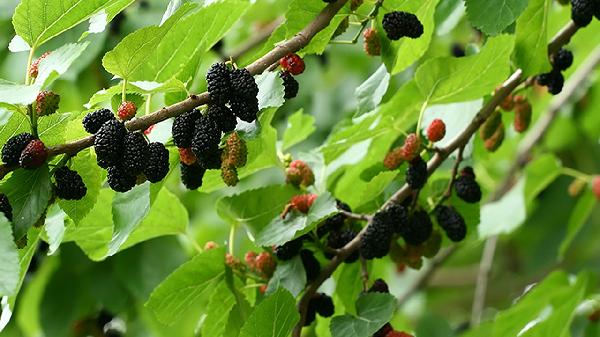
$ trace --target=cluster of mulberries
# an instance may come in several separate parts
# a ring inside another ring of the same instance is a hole
[[[334,315],[335,309],[333,301],[331,297],[323,293],[316,293],[310,300],[307,309],[304,325],[307,326],[311,324],[315,319],[317,314],[323,317],[330,317]]]
[[[574,23],[579,27],[584,27],[590,24],[594,16],[600,20],[600,1],[596,0],[571,0],[572,9],[571,10],[571,17]]]
[[[85,196],[87,192],[87,188],[84,183],[82,178],[77,172],[66,167],[59,167],[54,173],[54,190],[57,197],[66,200],[81,200]]]
[[[98,165],[107,170],[107,181],[110,188],[118,192],[126,192],[133,188],[138,182],[147,180],[152,183],[156,183],[164,179],[169,171],[169,152],[162,143],[148,143],[144,134],[140,132],[129,132],[121,121],[117,120],[114,114],[109,109],[100,109],[89,113],[84,118],[82,123],[85,130],[94,135],[94,149],[96,153]]]
[[[387,35],[390,40],[398,40],[403,37],[415,39],[421,36],[424,31],[424,27],[416,15],[410,13],[399,11],[394,11],[385,14],[382,21],[382,25]]]
[[[502,144],[504,140],[505,134],[505,127],[502,118],[501,113],[496,109],[487,120],[483,124],[480,128],[480,136],[484,142],[484,145],[487,150],[491,152],[495,152]]]
[[[305,272],[307,281],[310,282],[317,278],[320,273],[321,269],[320,263],[311,250],[305,249],[300,250],[300,256]]]
[[[303,59],[299,55],[292,53],[290,53],[280,59],[279,63],[282,69],[280,73],[280,77],[283,81],[284,89],[284,99],[290,99],[296,97],[298,93],[299,89],[299,84],[294,76],[298,75],[304,72],[305,68],[305,64]]]
[[[554,95],[558,94],[562,91],[564,84],[565,79],[562,72],[569,68],[573,63],[573,56],[572,52],[566,49],[562,48],[557,52],[555,53],[550,58],[552,66],[552,70],[548,73],[541,74],[536,77],[537,83],[542,86],[546,86],[548,88],[548,92]]]
[[[390,250],[390,246],[394,233],[402,233],[406,231],[406,227],[408,224],[407,212],[404,206],[394,204],[378,212],[374,215],[370,225],[367,228],[360,241],[360,255],[366,259],[382,258],[388,254]]]
[[[238,118],[246,122],[250,123],[256,120],[259,109],[257,96],[258,94],[258,87],[253,77],[247,69],[243,68],[231,70],[225,63],[215,63],[209,69],[206,77],[207,83],[207,87],[211,100],[211,104],[219,106],[219,111],[227,111],[223,108],[228,105],[233,114]]]
[[[4,163],[9,166],[18,166],[27,169],[34,169],[43,165],[48,157],[48,150],[41,140],[34,138],[34,136],[28,133],[21,133],[10,138],[2,148],[1,158]]]

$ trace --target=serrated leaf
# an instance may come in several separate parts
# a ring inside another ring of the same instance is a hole
[[[52,189],[49,175],[48,166],[46,165],[34,170],[19,169],[14,172],[7,181],[3,183],[0,189],[6,194],[13,209],[13,220],[14,234],[17,239],[23,237],[31,226],[38,221],[46,209],[52,193]]]
[[[0,99],[3,103],[27,105],[35,101],[36,98],[39,91],[38,87],[14,83],[12,82],[0,79]]]
[[[479,54],[460,58],[436,58],[426,61],[417,71],[415,75],[416,83],[422,94],[427,97],[430,104],[475,100],[489,93],[508,76],[510,68],[510,57],[514,44],[514,36],[506,35],[490,38]]]
[[[378,106],[386,92],[387,91],[391,75],[387,71],[384,65],[382,65],[364,82],[355,90],[355,95],[358,101],[358,110],[354,117],[356,117],[373,110]]]
[[[45,116],[44,118],[40,118],[38,124],[39,136],[43,141],[46,146],[50,146],[60,144],[65,142],[65,133],[68,131],[66,126],[70,121],[74,119],[75,115],[71,113],[66,113],[58,114],[56,113],[49,116]]]
[[[295,305],[295,301],[291,294],[284,289],[280,289],[263,300],[254,310],[242,328],[239,337],[262,337],[266,336],[277,337],[285,337],[289,336],[296,323],[300,318]]]
[[[357,312],[357,316],[346,315],[342,316],[337,316],[332,319],[330,327],[332,337],[344,337],[348,336],[359,337],[367,337],[371,336],[386,323],[389,322],[396,308],[396,300],[391,294],[377,293],[369,293],[360,296],[356,303]]]
[[[312,115],[304,114],[304,110],[300,109],[288,118],[288,125],[284,133],[283,138],[282,150],[286,150],[299,143],[303,141],[307,138],[316,130],[315,123],[315,119]]]
[[[8,303],[6,303],[9,308],[14,308],[17,296],[22,286],[30,264],[33,257],[37,249],[39,241],[40,241],[41,229],[35,228],[31,228],[27,233],[27,246],[23,248],[18,250],[19,258],[19,277],[16,288],[12,295],[8,299]],[[3,328],[0,322],[0,330]],[[4,311],[2,314],[4,315]]]
[[[283,219],[279,215],[274,219],[256,235],[256,244],[259,246],[264,246],[281,245],[295,238],[307,233],[316,227],[317,224],[337,211],[335,200],[328,192],[317,197],[307,214],[302,214],[294,210]]]
[[[2,263],[0,263],[0,297],[12,295],[16,290],[18,285],[20,268],[19,263],[19,255],[13,237],[10,223],[3,214],[0,214],[0,255],[2,258]]]
[[[500,33],[515,21],[527,6],[529,0],[465,0],[467,9],[467,13],[469,20],[475,27],[479,29],[487,35],[493,36]]]
[[[17,34],[21,37],[33,48],[38,47],[52,38],[69,29],[100,11],[124,0],[23,0],[17,7],[13,16],[13,25]]]
[[[74,44],[67,44],[55,50],[49,55],[47,56],[39,63],[38,74],[33,85],[40,89],[46,88],[60,76],[66,72],[69,68],[80,56],[84,52],[90,43],[85,41],[84,43]]]
[[[209,250],[197,255],[189,261],[182,265],[171,274],[153,291],[145,305],[154,313],[159,321],[168,325],[173,323],[184,312],[191,306],[202,300],[206,301],[208,296],[213,293],[214,289],[223,279],[225,272],[225,253],[223,249],[217,249]]]
[[[236,303],[235,297],[234,296],[227,286],[226,282],[222,282],[217,286],[216,290],[210,299],[207,308],[207,315],[202,326],[202,336],[222,336],[225,330],[227,321],[228,321],[230,311],[231,311]]]
[[[567,231],[566,235],[561,244],[559,250],[559,259],[563,258],[570,247],[575,238],[590,216],[597,203],[597,200],[591,190],[586,189],[582,195],[579,198],[574,208],[571,212],[568,223]]]
[[[243,224],[249,227],[255,234],[270,222],[275,216],[279,215],[292,196],[298,191],[289,185],[274,185],[252,190],[248,190],[241,193],[229,196],[225,196],[218,200],[216,204],[216,210],[220,217],[233,225]]]
[[[338,268],[338,273],[336,276],[336,290],[334,295],[339,298],[345,309],[347,314],[356,314],[356,308],[355,303],[360,294],[363,290],[362,285],[360,269],[360,264],[356,263],[349,264],[345,263]]]
[[[266,293],[267,296],[275,292],[280,288],[283,288],[290,292],[294,297],[298,296],[304,288],[306,284],[306,273],[300,256],[296,256],[289,260],[279,262],[273,275],[269,281]]]
[[[435,29],[434,14],[439,0],[425,0],[421,1],[397,0],[396,1],[385,5],[396,10],[401,10],[413,13],[419,18],[424,27],[423,35],[417,39],[403,38],[397,41],[391,41],[383,34],[384,30],[379,23],[382,20],[378,20],[378,31],[380,35],[382,58],[387,68],[391,74],[396,74],[404,70],[422,57],[428,49],[431,42],[433,33]],[[383,17],[383,13],[379,16]]]
[[[550,70],[550,63],[547,55],[548,33],[548,18],[552,2],[551,0],[530,0],[527,8],[523,14],[518,18],[516,25],[516,38],[514,56],[516,65],[523,70],[524,76],[528,76],[538,74]]]
[[[136,94],[145,95],[161,93],[178,92],[185,92],[186,88],[184,83],[177,79],[171,79],[165,83],[161,83],[145,81],[132,82],[128,82],[126,88],[126,94]],[[85,106],[86,108],[90,109],[104,102],[110,101],[113,97],[122,93],[122,82],[107,89],[100,90],[93,95]]]
[[[255,77],[256,84],[259,88],[258,98],[259,106],[260,110],[271,107],[278,108],[284,104],[284,93],[283,80],[279,77],[278,72],[265,72]]]

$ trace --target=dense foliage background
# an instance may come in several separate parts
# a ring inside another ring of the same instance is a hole
[[[254,130],[255,158],[236,187],[225,187],[217,174],[206,177],[202,189],[189,192],[182,186],[176,166],[176,149],[172,148],[173,172],[162,185],[137,189],[135,194],[118,195],[103,186],[104,174],[95,164],[92,150],[84,150],[73,161],[88,185],[89,194],[81,204],[56,203],[48,209],[44,227],[29,229],[29,245],[20,251],[23,283],[19,290],[0,287],[2,297],[1,336],[77,336],[78,327],[96,319],[101,311],[113,313],[127,336],[237,336],[245,319],[264,297],[256,284],[242,282],[225,270],[227,282],[194,284],[206,270],[223,263],[226,249],[243,261],[246,251],[262,251],[249,236],[276,218],[294,191],[284,187],[284,154],[309,162],[317,177],[315,191],[323,196],[327,192],[351,205],[355,212],[372,213],[403,184],[403,169],[388,172],[380,167],[385,154],[409,132],[414,130],[423,101],[414,86],[415,71],[427,61],[450,56],[457,45],[466,49],[467,55],[490,55],[481,61],[488,67],[447,74],[443,64],[423,76],[448,76],[484,84],[464,89],[454,97],[428,104],[424,121],[439,117],[447,121],[449,140],[463,129],[495,90],[517,68],[524,67],[528,76],[550,70],[545,44],[570,20],[570,8],[551,0],[385,0],[382,10],[403,9],[418,13],[427,30],[420,40],[383,45],[383,57],[366,56],[361,44],[328,44],[328,36],[314,41],[305,49],[306,72],[296,77],[301,87],[298,97],[283,103],[283,88],[275,76],[267,77],[261,91],[272,86],[275,96],[260,116],[261,128]],[[600,170],[600,86],[596,70],[560,110],[547,134],[532,153],[532,160],[509,192],[498,202],[460,208],[469,225],[469,237],[438,267],[424,287],[415,291],[412,286],[432,265],[426,260],[422,269],[401,268],[388,258],[369,261],[370,279],[385,278],[393,295],[403,299],[407,290],[415,293],[396,308],[391,322],[395,328],[423,336],[515,336],[529,323],[538,320],[519,336],[600,336],[600,328],[587,317],[600,306],[598,296],[600,217],[592,191],[586,184],[576,197],[567,192],[574,178],[564,174],[567,167],[592,175]],[[241,67],[250,63],[311,21],[326,4],[319,0],[195,1],[111,1],[108,26],[91,34],[88,19],[39,45],[34,56],[61,48],[69,59],[51,80],[51,89],[61,95],[60,109],[43,127],[42,138],[50,146],[85,137],[80,121],[90,107],[118,105],[121,87],[101,59],[132,33],[158,23],[184,3],[200,12],[202,4],[213,10],[196,25],[186,22],[191,34],[207,34],[199,49],[178,39],[187,35],[183,26],[173,30],[161,52],[187,56],[177,64],[193,81],[168,69],[160,72],[150,66],[132,77],[167,84],[155,90],[131,89],[149,113],[206,90],[204,75],[213,62],[233,54],[252,38],[263,33],[275,19],[284,21],[276,33],[234,61]],[[474,167],[486,199],[501,185],[525,135],[511,130],[512,115],[502,114],[508,129],[505,141],[497,152],[487,152],[477,134],[467,148],[466,163]],[[0,1],[0,78],[23,84],[29,52],[11,52],[8,47],[15,34],[12,18],[19,0]],[[321,288],[335,297],[336,315],[355,314],[354,302],[361,290],[360,264],[342,265]],[[481,327],[468,328],[484,240],[500,235],[490,276]],[[187,261],[195,261],[196,271],[189,279],[166,287],[197,286],[193,292],[211,292],[185,303],[185,294],[174,295],[186,310],[150,296],[158,285]],[[567,80],[600,44],[600,22],[596,20],[576,33],[568,45],[575,55],[575,64],[564,74]],[[24,117],[0,102],[0,143],[29,127]],[[553,98],[543,87],[535,86],[523,90],[533,107],[533,123],[546,113]],[[423,201],[447,185],[453,161],[449,160],[430,179]],[[271,291],[282,303],[261,307],[265,314],[256,324],[294,309],[280,289]],[[245,299],[241,309],[229,297],[215,298],[211,291],[226,292],[231,281]],[[329,319],[317,318],[317,323],[305,331],[307,336],[330,336]],[[170,120],[155,126],[149,138],[169,141]],[[0,250],[0,280],[8,278],[10,268]],[[1,81],[0,100],[19,93]],[[351,40],[359,27],[353,25],[335,40]],[[357,12],[368,15],[375,2],[366,0]],[[201,253],[207,241],[215,241],[221,248]],[[531,284],[541,283],[522,300],[515,302]],[[334,20],[337,25],[349,12],[348,4]],[[302,270],[290,270],[291,277],[301,279]],[[528,37],[537,37],[544,42],[531,46]],[[245,332],[241,336],[266,336],[260,332]],[[23,0],[32,3],[57,3],[53,1]],[[30,193],[39,193],[29,180]]]

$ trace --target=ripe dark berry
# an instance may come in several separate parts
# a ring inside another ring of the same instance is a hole
[[[235,116],[244,121],[250,123],[256,120],[259,109],[258,102],[257,98],[252,98],[246,99],[237,97],[233,97],[231,101],[231,109],[235,115]]]
[[[331,297],[323,293],[316,293],[311,299],[309,303],[309,307],[313,307],[315,312],[319,314],[320,316],[325,317],[331,317],[334,313],[335,310],[333,301]]]
[[[598,176],[594,176],[591,183],[592,191],[596,198],[600,200],[600,176],[596,175]]]
[[[153,183],[157,183],[165,178],[169,171],[170,164],[169,163],[169,152],[162,143],[153,142],[148,145],[148,157],[147,164],[143,170],[144,174],[148,180]]]
[[[458,43],[453,43],[451,47],[451,53],[454,57],[458,58],[466,56],[466,52],[465,48],[462,44]]]
[[[462,241],[466,237],[467,229],[466,224],[463,217],[458,213],[454,207],[441,205],[436,208],[435,213],[437,221],[440,226],[445,231],[447,236],[451,241],[456,242]]]
[[[58,168],[54,174],[55,184],[54,189],[58,197],[65,200],[81,200],[85,196],[87,192],[87,188],[84,183],[82,178],[77,172],[66,167]]]
[[[407,225],[402,228],[401,236],[402,236],[407,244],[417,246],[425,242],[431,235],[433,231],[433,225],[430,218],[428,213],[419,209],[418,211],[414,211],[412,215],[408,219]]]
[[[338,213],[326,219],[323,224],[319,229],[325,234],[326,232],[333,231],[337,231],[341,229],[344,225],[347,217],[343,213]],[[339,210],[342,210],[347,212],[351,212],[350,206],[340,200],[336,200],[336,205]],[[338,247],[333,248],[341,248],[342,246]]]
[[[428,179],[427,164],[421,157],[417,157],[411,161],[407,169],[406,174],[406,183],[412,188],[410,189],[416,190],[420,189],[424,186]]]
[[[222,166],[222,161],[223,151],[220,149],[216,149],[215,151],[211,152],[204,156],[200,158],[198,158],[198,162],[203,168],[207,170],[212,169],[220,169]]]
[[[372,56],[379,56],[381,53],[381,43],[377,34],[376,30],[372,28],[369,28],[364,31],[363,36],[364,40],[363,47],[367,55]]]
[[[559,51],[552,55],[551,60],[554,68],[558,70],[563,71],[567,70],[573,63],[574,57],[573,58],[573,53],[571,51],[564,48],[561,48]]]
[[[282,261],[289,260],[298,255],[302,247],[302,238],[298,238],[279,246],[274,247],[274,253],[277,258]]]
[[[121,167],[117,166],[112,166],[108,168],[107,181],[110,188],[117,192],[126,192],[132,189],[136,184],[136,176],[129,174],[126,170]]]
[[[38,76],[39,68],[39,63],[48,56],[50,55],[50,52],[46,52],[43,54],[37,59],[32,62],[30,67],[29,70],[29,74],[31,78],[35,78]]]
[[[122,162],[125,169],[132,175],[136,175],[142,172],[148,162],[149,152],[149,146],[143,134],[139,132],[128,132],[124,139],[124,146]]]
[[[389,293],[389,288],[386,282],[382,279],[376,279],[373,284],[369,289],[368,292],[373,293],[371,292],[385,293]]]
[[[19,160],[21,153],[25,148],[34,138],[30,133],[23,133],[10,137],[2,149],[2,160],[5,164],[13,166],[19,164]]]
[[[137,110],[137,106],[133,102],[129,101],[125,101],[120,104],[117,111],[117,114],[120,120],[125,121],[132,119],[136,114]]]
[[[390,323],[386,323],[383,327],[378,330],[373,336],[374,337],[386,337],[387,334],[391,332],[393,332],[393,328],[391,324]]]
[[[298,93],[299,89],[299,84],[297,81],[289,72],[283,71],[284,72],[280,72],[279,77],[283,80],[284,92],[284,99],[291,99],[296,97]]]
[[[246,99],[252,98],[256,98],[258,94],[259,90],[254,78],[246,68],[240,68],[234,70],[230,73],[231,87],[236,97]]]
[[[217,125],[220,130],[225,133],[235,130],[237,124],[237,120],[233,112],[225,105],[209,104],[206,112],[206,116],[216,122]]]
[[[103,168],[119,165],[122,159],[123,145],[123,141],[127,130],[123,124],[115,119],[111,119],[102,125],[94,137],[94,147],[97,157],[98,165]]]
[[[284,71],[286,71],[293,75],[298,75],[304,72],[305,68],[305,64],[302,58],[296,54],[291,53],[281,58],[279,62]]]
[[[433,142],[437,142],[443,139],[446,133],[446,127],[444,122],[440,119],[434,119],[428,127],[427,130],[427,136],[429,141]]]
[[[36,98],[36,113],[40,116],[46,116],[54,113],[58,110],[60,99],[59,95],[51,91],[41,91]]]
[[[403,205],[397,204],[392,204],[387,207],[384,210],[389,220],[393,225],[394,232],[401,233],[403,228],[406,224],[408,220],[409,213],[407,208]]]
[[[103,124],[110,120],[116,119],[114,115],[109,109],[100,109],[89,113],[83,118],[82,123],[84,128],[87,132],[91,134],[95,134],[100,128]]]
[[[361,238],[360,245],[360,254],[366,259],[382,258],[388,254],[392,237],[394,230],[394,224],[390,220],[386,211],[380,211],[374,215],[371,223],[367,228],[364,234]]]
[[[196,123],[194,136],[191,143],[192,150],[199,160],[210,155],[210,153],[217,151],[221,135],[221,133],[215,121],[205,115],[200,118]]]
[[[414,133],[410,133],[406,138],[402,147],[401,153],[404,158],[404,160],[411,161],[419,155],[421,148],[421,141],[419,136]]]
[[[420,37],[424,33],[424,28],[416,15],[410,13],[399,11],[393,11],[395,12],[386,13],[383,18],[382,25],[387,35],[390,40],[398,40],[403,37],[416,38]]]
[[[544,85],[548,87],[548,92],[554,95],[556,95],[561,92],[564,85],[564,77],[559,70],[553,70],[549,73],[542,74],[537,76],[537,81],[540,85]]]
[[[195,109],[184,113],[180,115],[175,118],[172,127],[172,134],[173,140],[176,146],[181,148],[185,148],[190,147],[194,134],[196,123],[202,116],[199,110]]]
[[[357,234],[358,233],[350,229],[342,229],[344,230],[331,231],[327,239],[327,243],[328,247],[335,249],[340,249],[342,248],[356,237]],[[359,256],[359,252],[355,250],[352,254],[347,257],[344,261],[346,263],[352,263],[358,260]],[[326,257],[333,258],[333,255],[327,254]]]
[[[215,63],[208,69],[206,77],[207,83],[207,89],[210,96],[211,102],[222,105],[226,104],[229,100],[231,90],[230,73],[231,72],[225,63]]]
[[[192,165],[186,165],[182,163],[180,166],[181,172],[181,180],[185,187],[190,190],[195,190],[201,187],[203,181],[203,177],[206,171],[204,168],[197,163]]]
[[[6,195],[0,193],[0,212],[2,212],[7,219],[7,220],[12,221],[13,217],[12,212],[12,208]]]
[[[476,182],[475,177],[473,170],[469,167],[465,167],[461,173],[461,175],[455,180],[454,185],[458,197],[465,201],[469,203],[476,203],[480,201],[482,196],[481,190],[479,184]]]
[[[305,249],[300,251],[300,255],[304,269],[305,269],[306,277],[308,282],[312,281],[319,276],[321,269],[319,261],[317,260],[312,251]]]
[[[571,17],[574,23],[579,27],[584,27],[590,24],[592,20],[594,15],[595,5],[595,0],[571,0],[571,6],[572,4],[571,13]]]
[[[22,168],[29,169],[34,169],[39,167],[44,164],[48,156],[47,149],[42,141],[38,139],[34,139],[28,143],[21,153],[19,160],[19,164]]]

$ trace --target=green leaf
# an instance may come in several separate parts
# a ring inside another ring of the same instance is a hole
[[[282,150],[284,151],[299,143],[303,141],[307,138],[316,130],[315,123],[315,119],[312,115],[304,114],[304,110],[300,109],[288,118],[288,125],[284,133],[283,138]]]
[[[28,118],[23,115],[19,113],[7,113],[3,117],[3,123],[0,129],[0,144],[5,144],[9,139],[17,134],[30,131],[30,127],[29,125]],[[8,120],[4,119],[8,116]]]
[[[2,263],[0,263],[0,297],[12,295],[16,290],[18,286],[20,269],[19,262],[19,255],[13,237],[10,223],[3,214],[0,214],[0,255],[2,258]]]
[[[379,23],[378,32],[381,32],[380,37],[383,61],[391,74],[396,74],[403,71],[423,56],[428,49],[431,42],[433,33],[435,29],[434,14],[439,0],[425,0],[421,1],[397,0],[385,5],[396,10],[401,10],[413,13],[419,18],[424,27],[424,32],[422,36],[416,39],[403,38],[397,41],[391,41],[385,35],[383,29]],[[379,16],[383,18],[383,13]],[[381,23],[381,19],[376,21]]]
[[[357,299],[362,291],[362,284],[360,268],[360,264],[356,263],[349,264],[345,263],[340,266],[338,274],[336,276],[336,290],[334,295],[338,297],[343,304],[347,313],[352,314],[356,314],[356,310],[355,303]]]
[[[143,28],[129,35],[124,39],[111,51],[107,53],[103,59],[104,68],[113,74],[130,81],[152,81],[161,83],[169,80],[175,76],[185,81],[195,73],[197,65],[204,53],[214,45],[247,10],[249,3],[245,1],[231,0],[222,2],[217,2],[199,9],[193,4],[184,4],[160,26],[151,26]]]
[[[59,200],[59,205],[68,216],[77,224],[86,217],[95,205],[106,173],[96,164],[96,160],[89,149],[87,149],[78,153],[76,157],[72,158],[72,162],[71,169],[77,171],[82,178],[84,183],[87,188],[87,194],[80,200]]]
[[[525,9],[529,0],[465,0],[467,9],[467,13],[469,20],[475,27],[479,29],[487,35],[497,35],[514,22]]]
[[[268,284],[268,287],[265,294],[270,295],[280,288],[283,288],[287,290],[295,297],[299,295],[306,285],[306,273],[300,256],[296,256],[290,260],[279,262],[273,275]]]
[[[279,77],[278,72],[266,72],[255,77],[256,84],[259,88],[258,99],[259,105],[259,109],[261,109],[272,107],[277,108],[283,105],[285,101],[284,98],[284,93],[283,80]]]
[[[349,336],[358,337],[370,337],[386,323],[389,322],[396,308],[396,299],[391,294],[377,293],[369,293],[360,296],[356,303],[357,312],[357,316],[346,315],[342,316],[337,316],[332,319],[330,328],[332,337],[345,337]]]
[[[512,232],[520,226],[526,220],[526,209],[524,192],[526,179],[522,178],[513,186],[511,190],[504,195],[500,200],[486,204],[481,207],[481,222],[478,227],[479,233],[479,237],[483,239],[492,236],[502,234],[507,234]]]
[[[70,113],[56,114],[55,114],[39,119],[38,127],[39,131],[39,136],[43,141],[46,146],[50,146],[64,143],[66,139],[65,134],[66,136],[67,129],[66,125],[75,118],[74,114]]]
[[[34,86],[29,86],[15,83],[0,79],[0,101],[4,103],[13,104],[17,104],[26,105],[34,102],[40,89]]]
[[[475,100],[489,93],[508,76],[510,68],[510,55],[513,49],[514,37],[509,35],[503,35],[496,37],[490,38],[479,54],[460,58],[436,58],[428,60],[417,70],[415,77],[417,85],[423,95],[428,98],[429,104]]]
[[[42,60],[39,64],[38,76],[37,76],[33,85],[36,87],[41,89],[46,88],[60,76],[66,72],[69,68],[81,55],[85,51],[89,44],[89,42],[83,42],[85,43],[73,44],[67,44],[55,50],[49,55]]]
[[[23,237],[31,226],[38,221],[46,209],[52,193],[48,167],[45,165],[37,169],[31,170],[19,169],[13,173],[7,181],[2,184],[1,189],[7,196],[13,209],[13,223],[15,238],[19,238]]]
[[[117,3],[122,3],[123,0],[23,0],[17,7],[13,16],[13,25],[17,34],[25,40],[31,48],[36,48],[54,37],[78,24],[104,9],[112,8]],[[112,17],[117,13],[110,13]]]
[[[207,300],[209,295],[213,293],[215,289],[223,279],[225,272],[225,263],[224,259],[225,253],[223,249],[212,249],[204,252],[196,256],[177,269],[164,280],[152,293],[146,305],[156,316],[158,320],[164,324],[169,325],[173,323],[180,316],[193,305],[202,300]]]
[[[49,246],[48,255],[54,254],[62,242],[64,237],[65,229],[65,218],[66,214],[61,210],[58,204],[54,203],[48,208],[45,222],[44,227],[48,238],[48,242]]]
[[[257,234],[256,243],[259,246],[265,246],[280,245],[309,232],[316,227],[317,224],[337,211],[335,200],[328,192],[319,196],[314,202],[307,214],[303,214],[296,211],[291,211],[283,220],[279,215],[274,219],[264,228]]]
[[[527,165],[525,169],[526,182],[525,187],[525,199],[528,205],[533,202],[535,198],[553,182],[556,178],[560,176],[561,170],[561,163],[553,154],[543,154],[538,157]]]
[[[236,303],[235,297],[234,296],[227,286],[226,282],[220,282],[217,287],[216,290],[210,299],[207,308],[207,315],[202,326],[202,336],[222,336],[225,330],[227,321],[228,321],[230,311],[231,311]]]
[[[391,75],[387,71],[384,65],[382,65],[364,82],[355,90],[355,95],[358,101],[358,110],[355,116],[356,117],[373,110],[379,105],[388,88]]]
[[[284,289],[280,289],[266,298],[255,308],[250,316],[241,329],[239,337],[262,337],[266,336],[277,337],[288,337],[300,317],[296,309],[295,301],[291,294]]]
[[[579,198],[573,210],[572,211],[568,222],[567,233],[560,246],[559,253],[559,259],[563,258],[577,235],[588,219],[597,203],[597,200],[591,190],[586,189],[582,195]]]
[[[146,217],[150,211],[150,183],[147,182],[134,188],[126,193],[118,193],[113,200],[112,209],[114,228],[113,237],[109,245],[108,256],[114,255],[120,248],[139,223]]]
[[[247,226],[256,234],[269,223],[272,219],[280,214],[285,206],[289,201],[298,191],[289,185],[272,185],[253,190],[248,190],[238,194],[223,197],[217,201],[216,206],[217,212],[221,218],[233,225],[239,224],[243,224]]]
[[[516,40],[515,44],[514,57],[516,65],[522,69],[525,76],[535,75],[546,71],[550,69],[550,64],[547,54],[548,32],[548,18],[552,2],[551,0],[529,0],[529,4],[526,10],[518,19],[516,25]]]
[[[13,293],[8,299],[8,305],[10,308],[14,308],[17,296],[21,288],[31,261],[37,249],[40,238],[41,230],[37,228],[31,228],[27,234],[27,246],[24,248],[18,250],[19,256],[19,277],[16,289]]]

